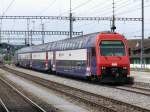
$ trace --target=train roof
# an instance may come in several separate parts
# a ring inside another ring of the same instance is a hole
[[[64,50],[65,48],[65,50],[69,49],[67,50],[71,49],[69,50],[74,49],[78,49],[90,47],[94,47],[95,46],[96,36],[97,34],[98,36],[99,32],[95,33],[94,33],[80,36],[66,39],[57,41],[55,42],[50,42],[48,45],[47,49],[48,51],[53,50]]]
[[[96,36],[101,33],[106,34],[114,34],[114,33],[107,31],[103,31],[105,32],[100,32],[92,33],[88,34],[75,37],[71,38],[68,38],[66,39],[53,42],[51,42],[44,44],[37,45],[23,48],[17,51],[19,53],[35,52],[49,51],[54,50],[66,50],[77,49],[81,49],[91,47],[95,47],[96,40]]]
[[[40,52],[48,50],[47,49],[48,43],[44,44],[43,44],[32,46],[32,52],[39,52],[40,50]]]
[[[30,47],[25,47],[23,48],[22,48],[18,50],[17,49],[17,53],[26,53],[31,51],[33,49]]]

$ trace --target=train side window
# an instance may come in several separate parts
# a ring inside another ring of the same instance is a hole
[[[68,49],[72,49],[71,48],[70,42],[68,42],[69,46],[68,44]]]
[[[69,49],[69,42],[67,42],[67,49]]]
[[[70,49],[73,49],[72,44],[72,42],[70,42]]]
[[[76,47],[78,50],[79,46],[79,43],[76,42]]]
[[[65,48],[65,43],[63,43],[63,51]]]
[[[66,43],[64,43],[64,51],[66,48]]]
[[[62,43],[62,51],[64,48],[64,43]]]
[[[78,48],[78,44],[79,43],[75,42],[75,46],[76,44],[75,48],[77,49]]]
[[[62,50],[62,43],[60,43],[60,50]]]
[[[94,46],[92,49],[92,56],[96,56],[96,50]]]
[[[82,46],[82,42],[83,44],[82,39],[79,44],[79,48],[83,47]]]

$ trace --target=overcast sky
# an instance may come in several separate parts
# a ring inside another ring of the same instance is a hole
[[[68,16],[69,14],[69,1],[71,0],[0,0],[0,15],[11,16],[62,16]],[[86,16],[111,17],[112,15],[112,0],[72,0],[72,8],[73,16],[77,17],[80,16]],[[141,0],[115,0],[115,13],[116,17],[141,17]],[[75,32],[76,31],[82,31],[85,33],[83,34],[100,31],[110,30],[110,22],[108,21],[75,21],[73,27]],[[140,38],[134,36],[140,36],[141,34],[141,23],[139,22],[124,22],[116,21],[117,32],[123,34],[128,38]],[[44,20],[42,21],[45,25],[45,30],[53,31],[58,30],[60,31],[69,30],[69,21],[64,21]],[[26,21],[24,20],[3,20],[2,25],[2,30],[26,30],[27,28]],[[150,36],[150,16],[149,12],[150,8],[150,0],[145,0],[145,35],[146,37]],[[30,29],[39,30],[41,30],[41,21],[37,20],[33,20],[35,21],[34,23],[32,19],[30,22]],[[46,42],[66,38],[66,35],[65,37],[61,36],[48,36],[50,37],[46,37]],[[11,5],[9,4],[12,3]]]

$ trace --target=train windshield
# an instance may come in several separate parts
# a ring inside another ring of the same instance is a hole
[[[105,41],[101,41],[100,46],[101,56],[125,56],[125,47],[123,42],[121,41],[115,40],[111,41],[103,40]]]

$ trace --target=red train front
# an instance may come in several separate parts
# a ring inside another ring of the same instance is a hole
[[[109,81],[126,82],[128,78],[128,77],[130,74],[130,63],[128,53],[128,48],[127,41],[122,35],[115,33],[109,33],[111,34],[106,33],[102,33],[97,36],[96,47],[96,54],[97,74],[99,78],[100,79],[105,82]]]

